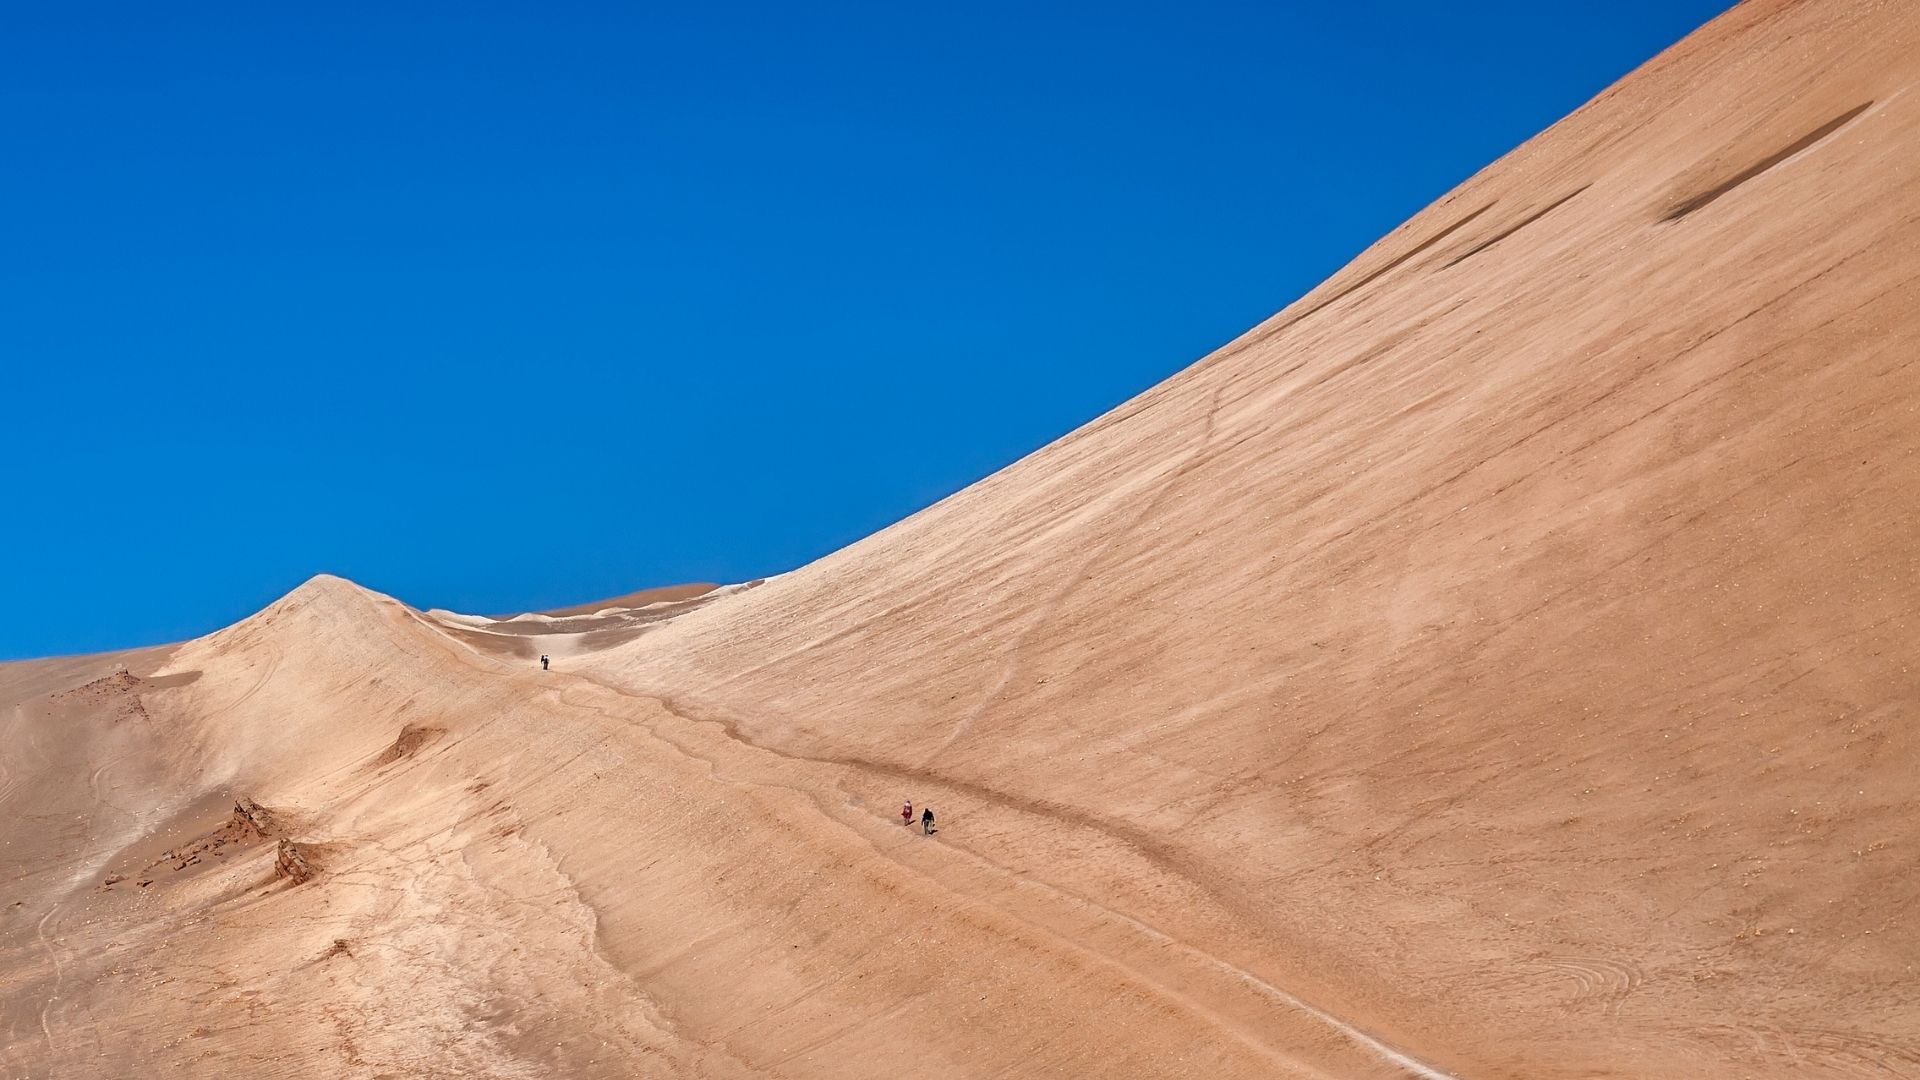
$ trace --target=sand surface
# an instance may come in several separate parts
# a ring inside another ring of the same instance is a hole
[[[1415,216],[1305,298],[1141,398],[938,505],[814,565],[751,586],[652,594],[503,620],[423,611],[325,575],[236,626],[179,646],[0,667],[0,1076],[340,1077],[1878,1077],[1920,1075],[1920,280],[1920,10],[1911,2],[1745,3]],[[906,797],[938,812],[935,836],[899,822]]]

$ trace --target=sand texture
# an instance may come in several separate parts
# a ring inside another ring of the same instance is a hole
[[[324,575],[240,624],[182,645],[0,668],[0,1077],[1339,1077],[1514,1078],[1920,1077],[1920,23],[1913,2],[1750,1],[1690,37],[1405,223],[1307,296],[1166,383],[990,478],[820,562],[761,583],[657,592],[511,619],[427,612]],[[901,825],[902,798],[937,811],[935,835]]]

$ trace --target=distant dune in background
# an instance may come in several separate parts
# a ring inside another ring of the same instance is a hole
[[[1397,1077],[1920,1077],[1920,732],[1920,9],[1905,3],[1749,0],[1412,218],[1308,295],[1163,385],[939,505],[810,566],[760,583],[651,592],[511,619],[428,612],[324,575],[238,625],[180,646],[0,666],[0,1071],[8,1076]],[[937,834],[901,824],[904,798],[937,811]]]
[[[714,583],[694,583],[682,585],[650,588],[607,599],[561,608],[547,610],[539,613],[557,618],[597,614],[612,608],[642,608],[653,604],[677,602],[698,597],[720,587]]]

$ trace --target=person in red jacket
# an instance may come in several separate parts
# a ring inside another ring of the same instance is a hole
[[[906,826],[911,827],[913,820],[913,806],[910,799],[903,803],[901,814],[903,822]]]

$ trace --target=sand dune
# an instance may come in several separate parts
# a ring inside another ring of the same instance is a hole
[[[545,611],[538,613],[557,618],[596,614],[615,608],[634,609],[667,603],[678,603],[697,599],[721,587],[714,583],[692,583],[682,585],[651,588],[593,602]]]
[[[1432,205],[1303,299],[1180,375],[997,475],[828,559],[752,587],[622,599],[513,620],[428,613],[324,575],[236,626],[182,646],[1,667],[0,1061],[7,1076],[1566,1077],[1920,1077],[1918,671],[1920,517],[1920,18],[1903,3],[1745,3]],[[901,826],[904,797],[939,812],[935,836]]]

